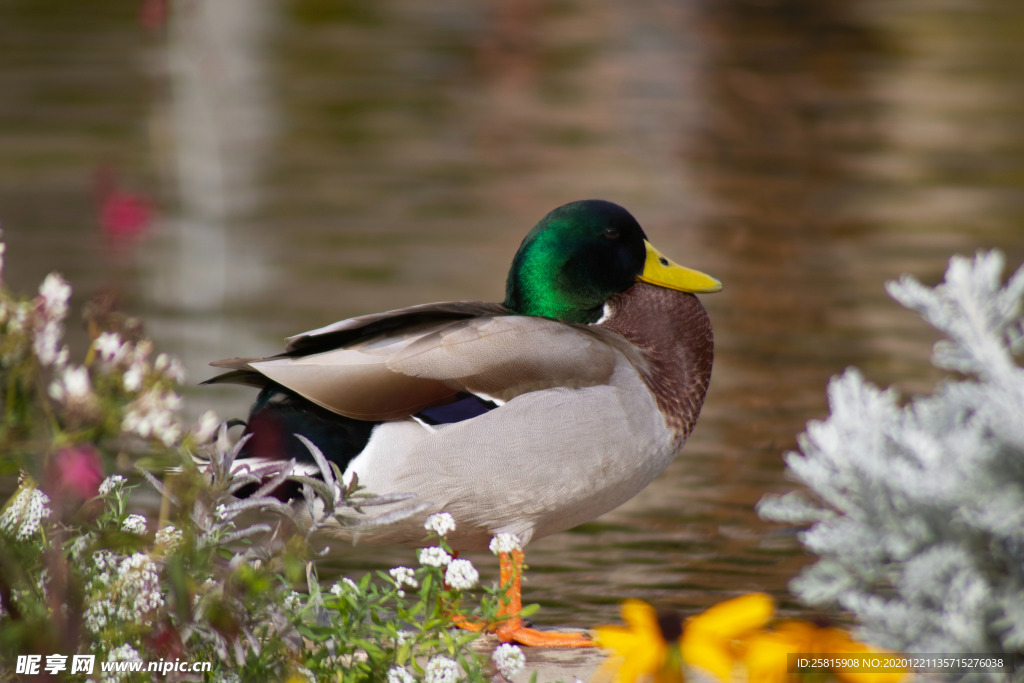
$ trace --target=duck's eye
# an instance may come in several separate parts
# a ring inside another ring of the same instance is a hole
[[[610,239],[617,239],[621,236],[619,230],[613,227],[608,227],[604,232],[604,237]]]

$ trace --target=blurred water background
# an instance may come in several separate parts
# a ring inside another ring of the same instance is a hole
[[[939,376],[927,363],[932,336],[921,321],[886,298],[882,283],[905,272],[935,283],[952,254],[999,246],[1014,268],[1024,259],[1024,7],[1015,0],[436,0],[134,0],[7,0],[0,4],[0,220],[8,246],[4,281],[28,293],[53,269],[72,281],[75,307],[99,294],[143,319],[158,348],[178,355],[188,368],[187,407],[192,417],[213,406],[222,416],[244,416],[253,394],[244,389],[199,389],[213,358],[276,353],[286,336],[350,316],[434,300],[502,298],[508,262],[527,230],[548,210],[567,201],[598,196],[627,206],[666,255],[720,277],[726,289],[703,299],[714,321],[717,346],[713,381],[704,412],[683,456],[635,500],[597,521],[531,545],[525,599],[542,603],[541,622],[587,625],[616,621],[619,600],[637,596],[690,613],[738,592],[767,590],[794,612],[785,584],[807,560],[792,533],[759,522],[752,507],[764,493],[790,490],[781,461],[808,419],[824,417],[827,378],[856,364],[876,383],[927,392]],[[326,574],[413,563],[411,550],[337,547],[324,563]],[[486,578],[496,576],[496,562],[478,557]],[[82,349],[86,335],[75,325],[71,336]]]

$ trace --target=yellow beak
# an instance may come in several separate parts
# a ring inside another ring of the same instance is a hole
[[[671,261],[651,245],[649,241],[645,240],[646,256],[643,272],[637,276],[637,280],[643,282],[683,292],[698,293],[713,293],[722,290],[722,283],[713,277],[699,271],[681,266]]]

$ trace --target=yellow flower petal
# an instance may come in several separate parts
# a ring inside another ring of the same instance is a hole
[[[667,647],[658,625],[656,610],[651,606],[638,600],[628,600],[621,606],[621,613],[628,626],[604,626],[596,629],[596,636],[599,645],[614,652],[618,656],[608,660],[598,673],[605,681],[610,674],[614,683],[634,683],[638,681],[657,680],[665,664]]]
[[[729,640],[740,637],[746,633],[762,627],[768,622],[774,611],[774,604],[771,597],[762,593],[752,593],[718,603],[688,622],[687,629],[696,629],[716,636],[722,639]]]
[[[778,633],[764,632],[754,634],[747,640],[744,658],[749,683],[784,683],[789,680],[788,665],[788,656],[793,651],[791,641]]]
[[[699,668],[714,676],[724,683],[728,683],[731,679],[735,664],[735,660],[729,643],[712,635],[699,631],[693,632],[687,628],[681,640],[682,657],[687,666]]]
[[[639,600],[630,599],[623,602],[620,611],[624,621],[632,628],[655,637],[661,638],[661,632],[657,622],[657,613],[654,607],[647,603]]]
[[[686,623],[682,639],[682,655],[687,665],[703,669],[724,682],[730,681],[735,667],[739,639],[764,626],[773,615],[774,605],[770,596],[759,592],[738,597],[715,605]]]

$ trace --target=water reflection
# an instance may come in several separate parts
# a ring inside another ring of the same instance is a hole
[[[934,281],[949,254],[1000,245],[1014,264],[1024,259],[1024,232],[1020,228],[1024,97],[1015,68],[1024,61],[1024,5],[991,1],[944,5],[796,0],[703,3],[537,0],[360,3],[329,0],[175,3],[163,33],[148,31],[124,3],[98,0],[87,9],[39,2],[0,4],[0,125],[0,215],[10,244],[7,277],[24,290],[59,268],[76,284],[76,303],[104,286],[119,293],[124,306],[144,317],[163,348],[183,355],[192,378],[203,379],[209,358],[275,352],[283,336],[343,317],[431,300],[501,298],[508,261],[526,230],[551,207],[576,198],[603,196],[628,206],[666,253],[722,278],[726,291],[705,298],[716,328],[717,356],[709,402],[683,457],[638,498],[596,522],[531,545],[526,599],[545,604],[544,621],[594,624],[616,619],[615,603],[628,595],[657,600],[690,612],[738,591],[769,590],[782,597],[786,581],[804,560],[793,536],[758,522],[751,507],[764,492],[787,490],[780,457],[807,419],[824,415],[826,378],[850,364],[860,364],[876,382],[923,390],[936,378],[925,362],[931,338],[921,324],[887,300],[881,282],[905,271]],[[118,169],[120,183],[154,202],[154,221],[140,245],[117,254],[103,246],[92,181],[103,163]],[[338,572],[409,563],[408,549],[337,549],[327,564]],[[243,415],[251,395],[202,391],[188,396],[195,414],[213,403],[225,415]],[[497,569],[480,557],[486,577]]]
[[[144,283],[149,305],[171,312],[152,319],[152,334],[180,348],[192,377],[206,371],[201,359],[229,342],[256,344],[246,327],[237,328],[222,314],[238,300],[244,301],[267,285],[267,256],[249,240],[243,238],[245,221],[260,211],[261,181],[276,114],[267,59],[267,32],[276,15],[275,4],[245,0],[221,0],[215,3],[193,3],[170,13],[166,42],[153,56],[154,76],[166,80],[166,88],[152,106],[151,127],[156,134],[155,161],[164,170],[166,184],[175,195],[174,210],[167,215],[161,234],[149,251],[149,274]]]

